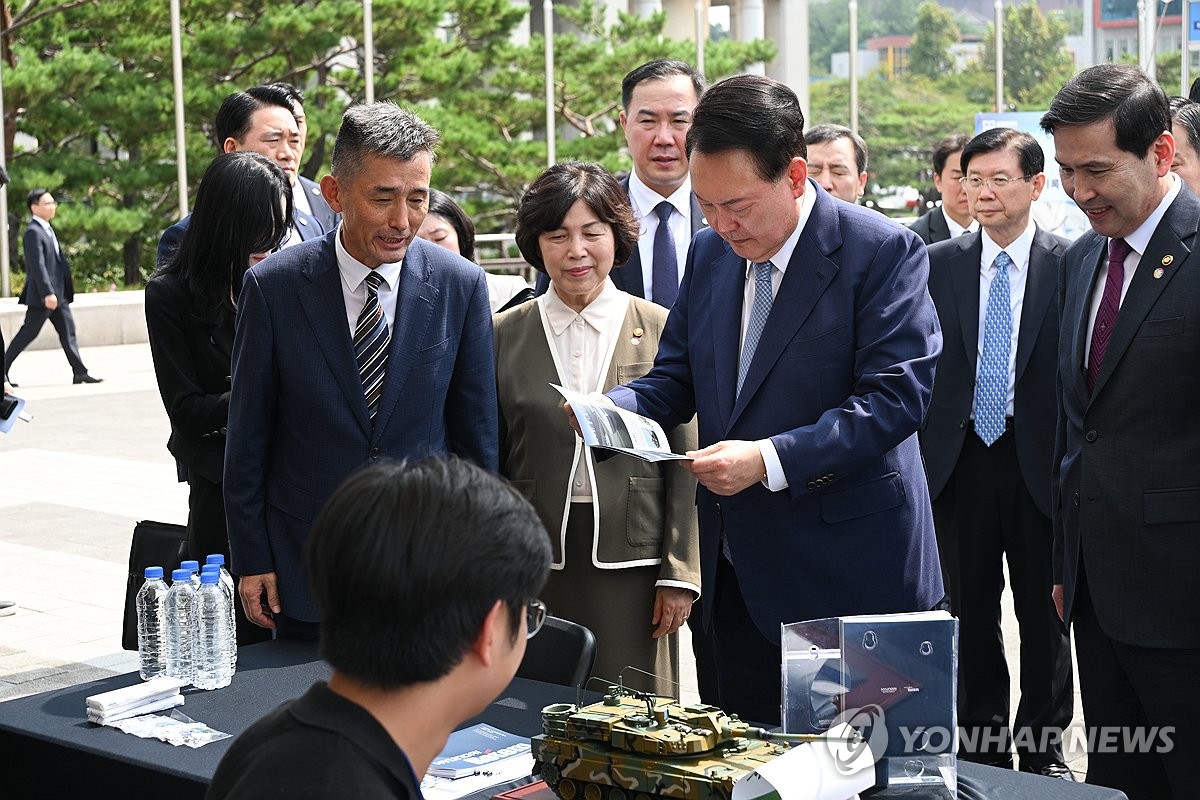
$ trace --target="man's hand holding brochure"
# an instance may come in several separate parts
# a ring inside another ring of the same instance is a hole
[[[652,419],[618,408],[605,398],[572,391],[555,384],[551,384],[566,400],[577,424],[577,429],[586,444],[590,447],[626,454],[650,462],[671,460],[690,461],[690,457],[672,452],[669,448],[667,437],[660,425]]]

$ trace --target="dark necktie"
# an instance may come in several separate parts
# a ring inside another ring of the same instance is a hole
[[[1122,238],[1109,240],[1108,272],[1099,308],[1094,322],[1087,374],[1087,381],[1089,393],[1093,390],[1114,328],[1121,301],[1121,292],[1124,280],[1124,261],[1131,251],[1131,247]]]
[[[370,418],[374,420],[377,412],[385,373],[390,335],[385,316],[378,300],[378,291],[383,278],[374,270],[366,276],[367,298],[356,325],[353,344]]]
[[[668,223],[674,208],[669,202],[664,200],[657,205],[655,210],[659,218],[659,223],[653,240],[652,289],[652,301],[669,309],[674,303],[678,293],[678,265],[675,244]]]
[[[755,288],[747,328],[739,361],[739,369],[736,389],[739,395],[749,370],[756,348],[770,313],[773,300],[771,278],[772,262],[752,263]]]
[[[1001,251],[993,262],[995,273],[990,284],[986,309],[982,353],[975,400],[975,432],[986,445],[990,446],[1004,433],[1006,412],[1012,329],[1009,268],[1013,262],[1006,252]]]

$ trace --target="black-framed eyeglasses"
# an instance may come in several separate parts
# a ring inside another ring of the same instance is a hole
[[[548,610],[544,602],[539,599],[533,599],[527,604],[526,615],[526,632],[527,640],[537,634],[542,627],[548,614]]]
[[[959,183],[965,187],[974,190],[979,190],[986,185],[996,191],[1002,191],[1012,185],[1019,181],[1029,181],[1034,175],[1024,175],[1015,178],[1011,178],[1007,176],[996,176],[991,178],[985,179],[978,176],[969,176],[960,178]]]

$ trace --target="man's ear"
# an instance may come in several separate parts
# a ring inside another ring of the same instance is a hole
[[[805,190],[808,176],[807,162],[802,157],[794,157],[790,162],[788,166],[788,178],[791,184],[794,198],[802,196]]]
[[[337,178],[331,175],[326,175],[321,178],[320,186],[323,197],[333,210],[338,213],[342,212],[339,193],[340,189]]]
[[[508,611],[503,601],[497,600],[483,621],[478,635],[472,646],[471,650],[483,667],[491,667],[498,656],[505,651],[511,636],[508,621]]]

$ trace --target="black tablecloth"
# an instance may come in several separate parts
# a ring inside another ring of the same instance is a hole
[[[13,799],[61,797],[78,792],[85,796],[108,796],[113,790],[176,799],[201,798],[232,738],[193,749],[140,738],[86,722],[85,703],[87,696],[138,683],[136,672],[91,683],[0,703],[0,796]],[[235,736],[281,702],[300,696],[314,681],[327,679],[331,671],[318,657],[314,644],[280,641],[240,649],[237,675],[230,686],[214,691],[185,690],[186,702],[179,709],[195,720]],[[960,800],[1123,800],[1123,793],[960,762]],[[463,725],[481,721],[518,734],[531,735],[541,732],[540,710],[552,702],[574,701],[572,689],[516,678],[483,714]],[[898,796],[915,800],[923,795],[910,791]],[[889,792],[873,794],[873,798],[895,796]]]

